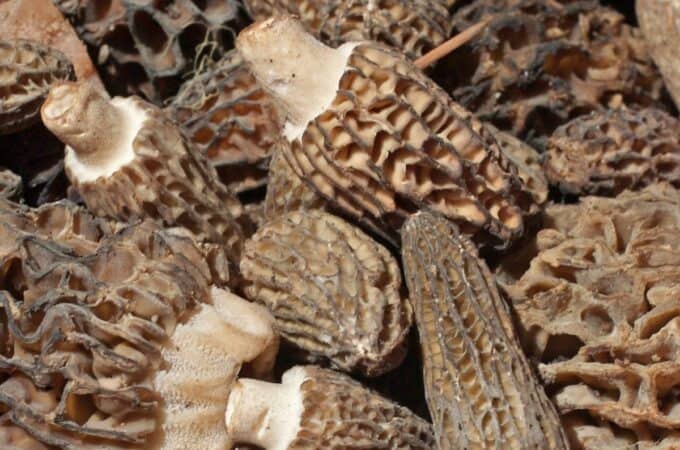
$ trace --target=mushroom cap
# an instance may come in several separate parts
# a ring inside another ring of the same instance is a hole
[[[257,189],[267,183],[269,160],[280,134],[281,119],[273,101],[247,69],[237,52],[231,51],[212,67],[185,82],[179,92],[165,110],[180,126],[193,143],[216,169],[223,183],[236,193]]]
[[[402,362],[406,352],[406,337],[413,319],[410,304],[402,294],[401,277],[398,264],[387,250],[357,228],[337,217],[318,210],[289,212],[268,222],[246,243],[240,267],[242,275],[250,283],[245,288],[245,295],[250,299],[264,304],[276,318],[276,326],[282,337],[315,356],[328,358],[337,367],[347,371],[356,371],[369,376],[377,376],[395,368]]]
[[[414,308],[420,338],[426,398],[433,422],[438,448],[522,448],[567,449],[567,439],[559,424],[556,411],[533,374],[532,370],[517,341],[509,308],[501,297],[493,277],[471,241],[459,232],[456,226],[442,217],[428,212],[420,212],[409,219],[402,228],[403,240],[402,256],[405,276]]]
[[[563,192],[574,194],[587,194],[613,196],[627,189],[637,190],[647,185],[664,181],[680,187],[680,121],[664,112],[653,108],[637,109],[620,108],[613,110],[607,110],[576,118],[557,129],[550,138],[544,163],[546,173],[551,183],[558,186]]]
[[[678,406],[675,396],[668,396],[669,388],[680,376],[678,360],[677,300],[680,272],[680,192],[667,184],[653,184],[638,192],[625,191],[614,198],[584,197],[575,205],[553,205],[546,209],[546,226],[536,237],[534,256],[528,269],[517,282],[504,287],[514,307],[527,353],[543,363],[539,367],[540,374],[577,445],[582,446],[597,435],[604,448],[614,448],[620,441],[629,446],[653,446],[655,441],[677,442]]]
[[[169,227],[183,227],[192,233],[200,244],[220,248],[219,253],[205,254],[214,274],[219,274],[220,284],[236,284],[236,263],[239,258],[244,233],[238,220],[242,214],[242,207],[239,201],[218,179],[216,172],[207,162],[185,139],[178,128],[157,108],[135,97],[107,99],[87,85],[75,83],[54,88],[43,106],[43,121],[60,139],[70,145],[65,158],[65,172],[91,211],[97,214],[121,220],[143,217],[159,221]]]
[[[284,105],[288,114],[285,134],[292,145],[283,147],[287,159],[295,171],[337,208],[391,242],[397,244],[399,227],[408,216],[419,209],[434,210],[447,216],[484,245],[504,248],[523,234],[525,217],[538,211],[532,198],[517,176],[515,166],[503,155],[493,137],[483,133],[483,125],[467,111],[455,103],[425,75],[398,52],[373,42],[349,43],[337,49],[329,49],[313,39],[292,17],[270,19],[243,31],[237,41],[237,47],[263,86]],[[304,108],[298,106],[307,91],[312,93],[313,102],[308,102]],[[313,60],[322,60],[326,63],[317,69]]]

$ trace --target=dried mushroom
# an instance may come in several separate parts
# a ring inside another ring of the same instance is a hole
[[[51,85],[58,81],[70,80],[74,79],[73,67],[66,57],[59,51],[42,45],[36,42],[20,39],[14,40],[0,40],[0,135],[14,132],[27,128],[40,120],[39,111]]]
[[[680,377],[680,347],[678,298],[680,287],[680,192],[666,184],[656,184],[637,192],[624,192],[615,198],[585,197],[577,205],[552,205],[546,209],[546,227],[536,237],[537,253],[528,269],[517,282],[505,287],[519,319],[525,348],[531,355],[541,360],[540,373],[560,412],[574,449],[675,448],[680,444],[677,387]]]
[[[269,169],[269,177],[264,207],[264,214],[266,219],[271,219],[291,211],[311,209],[323,209],[326,202],[319,194],[302,179],[298,176],[287,161],[282,149],[278,149],[273,152],[271,163]],[[283,142],[278,145],[289,145]]]
[[[21,198],[23,187],[21,177],[9,170],[0,168],[0,198],[15,201],[19,201]]]
[[[431,425],[407,409],[396,404],[367,389],[346,375],[312,366],[297,366],[284,373],[281,384],[269,383],[251,379],[239,379],[233,387],[227,408],[226,419],[227,428],[235,441],[253,444],[268,450],[312,450],[321,449],[334,450],[357,449],[386,450],[429,450],[435,448]]]
[[[637,0],[635,4],[637,18],[654,60],[664,77],[667,87],[674,99],[676,105],[680,110],[680,66],[678,60],[680,60],[680,4],[674,0]]]
[[[18,228],[0,217],[0,268],[0,333],[5,334],[0,352],[0,411],[5,422],[21,428],[35,440],[51,447],[89,449],[157,449],[228,448],[231,442],[223,422],[229,390],[243,362],[251,362],[260,376],[270,369],[278,341],[271,328],[272,319],[263,308],[210,286],[211,276],[192,240],[147,222],[130,227],[102,241],[95,251],[79,257],[63,242],[55,242]]]
[[[409,302],[401,293],[401,274],[397,263],[388,251],[357,228],[334,216],[317,210],[291,212],[266,223],[245,245],[240,267],[243,277],[251,283],[244,290],[248,298],[266,305],[276,319],[276,327],[282,336],[313,355],[329,358],[336,367],[349,371],[358,371],[369,376],[377,376],[394,368],[400,364],[406,353],[406,339],[412,320],[412,313]]]
[[[90,210],[97,214],[123,220],[135,217],[148,217],[160,221],[167,226],[184,226],[202,241],[222,245],[231,263],[236,264],[239,258],[244,234],[237,220],[243,212],[239,202],[217,178],[215,171],[185,140],[177,127],[157,108],[136,97],[105,99],[97,90],[86,84],[66,83],[52,89],[42,109],[43,122],[66,145],[65,166],[68,177]],[[223,274],[226,282],[229,276],[229,268],[218,268]]]
[[[421,343],[426,395],[439,449],[482,449],[497,448],[528,449],[566,449],[566,439],[553,406],[533,374],[516,338],[509,309],[499,293],[494,279],[472,243],[460,233],[456,226],[443,218],[429,213],[419,213],[408,220],[403,227],[403,259],[405,275],[414,307]]]
[[[627,189],[635,190],[656,182],[666,181],[680,188],[680,122],[674,117],[655,109],[632,110],[623,108],[594,113],[574,119],[556,130],[549,141],[545,166],[547,175],[551,183],[559,186],[562,191],[575,194],[615,195]]]
[[[212,68],[186,82],[166,110],[183,131],[216,169],[223,183],[236,193],[263,186],[267,181],[267,170],[270,156],[280,135],[280,120],[273,102],[245,66],[236,51],[230,52]]]
[[[74,24],[78,34],[96,56],[101,74],[109,89],[119,95],[143,95],[151,101],[158,103],[176,93],[184,76],[196,69],[204,58],[218,57],[223,50],[233,47],[233,35],[246,24],[245,15],[239,2],[235,0],[207,1],[184,0],[152,1],[107,0],[52,0],[57,6]]]
[[[453,16],[454,32],[461,31],[486,18],[491,21],[480,35],[455,52],[441,64],[435,77],[464,106],[502,129],[541,146],[556,127],[574,117],[604,107],[617,107],[622,104],[647,106],[661,104],[663,81],[649,56],[647,47],[638,30],[625,23],[625,18],[613,9],[600,5],[597,0],[572,1],[512,0],[478,0],[458,10]]]
[[[289,17],[269,19],[251,27],[239,35],[237,47],[261,83],[281,104],[286,114],[285,136],[292,145],[283,145],[285,157],[298,175],[306,179],[320,194],[346,213],[392,241],[397,241],[400,224],[412,213],[423,207],[439,211],[487,244],[503,248],[523,233],[524,216],[534,212],[534,204],[516,174],[516,168],[504,157],[494,140],[479,135],[482,124],[456,104],[419,70],[399,53],[374,42],[348,43],[336,49],[326,47],[304,31],[299,22]],[[325,61],[319,68],[315,61]]]
[[[448,38],[451,26],[450,17],[446,6],[439,0],[302,0],[244,0],[248,8],[255,20],[263,20],[273,16],[290,15],[297,15],[307,30],[332,47],[336,47],[346,42],[355,41],[374,40],[401,50],[409,59],[416,59],[443,42]]]

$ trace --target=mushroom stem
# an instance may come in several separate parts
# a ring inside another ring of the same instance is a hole
[[[286,450],[294,439],[300,426],[300,422],[303,411],[301,384],[304,379],[304,371],[291,369],[284,377],[281,384],[270,383],[252,379],[239,379],[233,387],[229,397],[225,417],[225,421],[229,435],[234,442],[255,445],[268,450]]]
[[[110,149],[118,147],[119,142],[125,134],[122,129],[125,123],[123,112],[113,104],[98,90],[91,83],[75,82],[65,82],[51,89],[41,111],[42,119],[47,128],[74,151],[80,160],[86,163],[96,165],[100,159],[106,158]]]
[[[340,79],[344,72],[348,58],[356,44],[351,42],[335,49],[324,45],[306,31],[300,22],[292,16],[278,16],[256,23],[242,31],[238,37],[236,44],[238,50],[260,83],[281,105],[287,116],[287,126],[286,135],[290,138],[303,130],[307,123],[323,111],[332,101],[336,94]]]

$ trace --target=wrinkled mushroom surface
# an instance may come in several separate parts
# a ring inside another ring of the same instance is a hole
[[[274,103],[249,72],[236,52],[231,51],[211,68],[186,82],[166,110],[181,127],[183,131],[216,169],[223,183],[236,193],[260,187],[267,183],[267,171],[270,158],[280,134],[280,121]]]
[[[549,140],[545,163],[546,173],[551,183],[556,185],[564,192],[576,194],[615,195],[627,189],[635,190],[656,182],[666,181],[680,188],[680,122],[674,117],[659,110],[651,108],[636,110],[622,108],[594,113],[574,119],[556,130]]]
[[[478,257],[476,248],[455,226],[444,218],[423,211],[409,219],[403,227],[403,259],[405,275],[413,305],[420,338],[426,396],[439,449],[473,449],[504,448],[513,449],[567,449],[566,437],[560,426],[556,411],[534,375],[516,337],[509,308],[501,297],[493,277],[483,260]]]
[[[675,388],[680,381],[679,336],[677,331],[680,318],[677,303],[680,275],[680,192],[666,184],[650,185],[640,192],[624,192],[615,198],[585,197],[576,205],[556,205],[546,208],[546,226],[536,237],[536,253],[528,269],[516,283],[504,287],[518,316],[525,351],[541,362],[540,374],[561,414],[574,448],[616,449],[623,445],[641,448],[671,448],[678,445],[677,430],[680,426]]]
[[[406,354],[406,339],[412,320],[412,311],[409,303],[402,293],[401,276],[398,264],[387,250],[360,230],[339,218],[318,210],[289,212],[268,222],[246,243],[240,267],[242,275],[250,283],[245,289],[246,296],[250,299],[264,304],[276,318],[276,327],[284,338],[313,355],[328,358],[337,367],[347,371],[355,371],[370,376],[380,375],[398,366]]]
[[[286,158],[298,175],[304,178],[324,197],[347,214],[393,242],[398,240],[398,229],[408,215],[422,208],[438,211],[460,224],[467,233],[474,234],[483,244],[504,247],[522,234],[525,216],[535,212],[535,205],[516,174],[516,168],[502,153],[493,139],[480,135],[481,123],[455,103],[400,53],[371,42],[345,44],[337,49],[326,47],[304,31],[299,22],[289,17],[268,20],[249,28],[238,37],[237,47],[261,83],[283,106],[287,121],[284,132],[291,145],[283,147]],[[328,62],[318,69],[313,66],[316,59]],[[313,98],[314,102],[300,101],[305,92]]]
[[[273,154],[269,170],[267,189],[264,206],[264,215],[268,220],[292,211],[312,209],[323,209],[327,202],[311,186],[297,175],[286,159],[283,150],[279,147]],[[290,145],[286,142],[279,142],[279,146]]]

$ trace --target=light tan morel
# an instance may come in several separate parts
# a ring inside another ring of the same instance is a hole
[[[434,450],[435,443],[430,424],[407,409],[384,398],[343,374],[312,366],[297,366],[284,373],[281,385],[249,379],[239,379],[232,390],[227,408],[226,421],[228,431],[235,441],[257,445],[267,450],[315,450],[320,449],[335,450],[358,449],[387,450]]]
[[[276,318],[276,327],[283,337],[314,356],[328,358],[338,368],[348,371],[356,371],[369,376],[376,376],[391,370],[401,363],[406,353],[406,339],[412,320],[411,308],[402,291],[401,274],[397,263],[388,251],[360,230],[337,217],[318,210],[289,212],[267,223],[246,243],[240,267],[243,276],[250,284],[245,289],[246,296],[250,299],[264,304]]]
[[[666,181],[680,188],[680,122],[674,117],[659,110],[650,108],[635,110],[621,108],[591,114],[574,119],[556,130],[549,140],[545,163],[546,173],[551,183],[559,186],[562,191],[575,194],[615,195],[627,189],[636,190],[653,183]]]
[[[555,205],[546,209],[546,226],[536,237],[536,253],[529,268],[517,282],[505,287],[519,318],[525,348],[532,356],[542,361],[540,374],[561,414],[574,449],[677,448],[680,444],[680,406],[676,392],[680,377],[680,345],[678,297],[680,291],[680,192],[665,184],[650,186],[639,192],[624,192],[615,198],[585,197],[576,205]]]
[[[88,84],[69,83],[53,88],[42,109],[43,122],[66,145],[65,168],[69,178],[91,211],[99,215],[125,220],[135,217],[147,217],[161,222],[166,226],[181,226],[193,233],[200,242],[220,245],[232,264],[231,271],[233,275],[241,251],[243,232],[237,220],[242,214],[241,204],[218,179],[215,171],[198,152],[185,141],[179,130],[160,110],[136,97],[107,99]],[[230,279],[229,264],[225,267],[220,256],[206,255],[213,263],[213,272],[220,275],[225,283]]]
[[[439,449],[567,449],[566,439],[553,406],[535,377],[516,337],[509,308],[500,295],[494,279],[483,260],[478,257],[476,248],[455,226],[443,218],[429,213],[419,213],[407,221],[403,229],[403,263],[420,337],[426,396]]]
[[[17,39],[15,40],[0,40],[0,135],[11,133],[27,128],[40,120],[39,111],[51,85],[59,81],[74,79],[73,66],[61,52],[32,41]]]
[[[441,212],[485,244],[503,248],[523,233],[525,216],[535,211],[531,197],[517,177],[515,168],[502,153],[494,141],[480,135],[481,123],[455,103],[400,53],[374,42],[348,43],[334,50],[325,46],[304,31],[301,24],[288,16],[262,22],[241,33],[236,45],[261,83],[283,106],[287,121],[283,132],[292,145],[283,147],[288,161],[296,172],[333,204],[387,239],[398,240],[398,228],[410,214],[424,208]],[[325,61],[321,67],[314,61]]]

